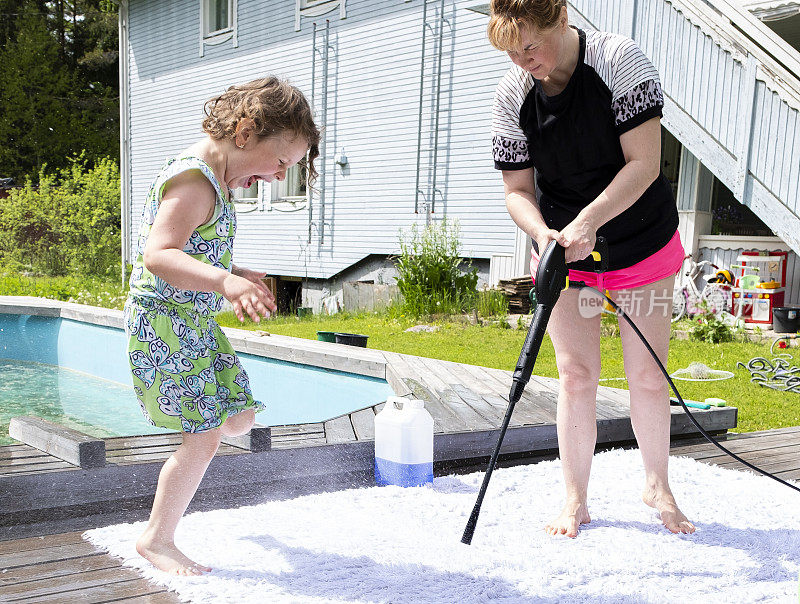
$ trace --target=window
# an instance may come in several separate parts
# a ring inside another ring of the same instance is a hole
[[[305,165],[297,164],[288,169],[284,181],[273,181],[273,193],[272,197],[273,201],[283,200],[292,201],[305,200],[307,195],[307,173]]]
[[[233,190],[232,199],[235,208],[238,213],[247,213],[264,209],[260,204],[261,198],[260,182],[258,181],[248,188],[237,188]]]
[[[205,5],[205,22],[204,35],[208,36],[228,31],[230,28],[231,18],[231,4],[230,0],[206,0]]]
[[[220,44],[229,40],[233,40],[233,48],[238,47],[237,24],[238,0],[200,0],[200,57],[204,55],[205,46]]]

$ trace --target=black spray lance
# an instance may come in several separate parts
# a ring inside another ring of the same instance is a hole
[[[551,313],[563,289],[570,287],[590,287],[582,282],[569,282],[568,271],[565,261],[565,249],[552,240],[542,255],[537,271],[535,287],[536,305],[532,320],[514,373],[509,398],[509,405],[477,499],[462,536],[462,543],[470,544],[473,536],[483,500],[505,436],[515,405],[519,401],[530,378]],[[653,358],[675,394],[684,411],[701,434],[718,448],[747,467],[799,492],[800,488],[746,461],[717,442],[697,421],[687,407],[665,367],[642,333],[625,312],[613,300],[597,289],[591,287],[615,310],[616,314],[624,319],[639,337]],[[592,256],[596,262],[595,271],[601,273],[607,270],[607,244],[603,237],[597,237],[598,251],[593,251]]]
[[[497,443],[492,455],[474,507],[468,521],[461,542],[467,544],[471,543],[483,500],[505,436],[515,405],[519,401],[532,373],[551,313],[560,296],[561,291],[569,286],[568,271],[565,260],[565,249],[552,240],[540,258],[534,287],[536,304],[531,323],[514,372],[509,397],[509,404],[500,431]],[[607,262],[605,250],[606,246],[605,240],[601,237],[596,241],[601,251],[592,251],[592,257],[601,263],[596,272],[605,271]]]

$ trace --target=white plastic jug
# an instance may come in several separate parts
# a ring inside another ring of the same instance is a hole
[[[433,482],[433,419],[425,408],[422,400],[389,397],[384,407],[375,417],[375,477],[377,485],[418,486]],[[402,405],[402,409],[398,409],[396,404]]]

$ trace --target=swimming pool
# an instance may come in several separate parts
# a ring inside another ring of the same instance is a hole
[[[127,339],[123,330],[60,317],[0,313],[0,426],[0,444],[8,444],[7,428],[10,418],[19,415],[34,415],[58,422],[91,435],[101,437],[159,433],[167,430],[152,427],[144,420],[133,392],[126,353]],[[267,409],[256,416],[256,421],[264,426],[319,422],[384,401],[394,392],[384,379],[269,358],[247,353],[238,353],[249,375],[254,396],[267,404]]]

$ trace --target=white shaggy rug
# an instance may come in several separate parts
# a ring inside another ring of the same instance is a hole
[[[432,488],[373,487],[313,495],[233,509],[190,514],[180,523],[176,543],[190,557],[215,569],[210,574],[195,578],[173,577],[157,571],[134,553],[134,542],[145,524],[125,524],[88,531],[84,537],[188,601],[213,603],[344,602],[428,603],[535,602],[637,603],[692,602],[797,602],[800,565],[800,494],[764,477],[702,464],[688,458],[671,458],[671,484],[683,511],[698,525],[695,535],[672,535],[661,524],[655,512],[640,501],[643,473],[638,450],[616,450],[595,455],[590,492],[591,521],[575,540],[547,535],[542,528],[561,507],[563,491],[559,460],[495,470],[471,547],[459,542],[484,473],[437,478]]]

